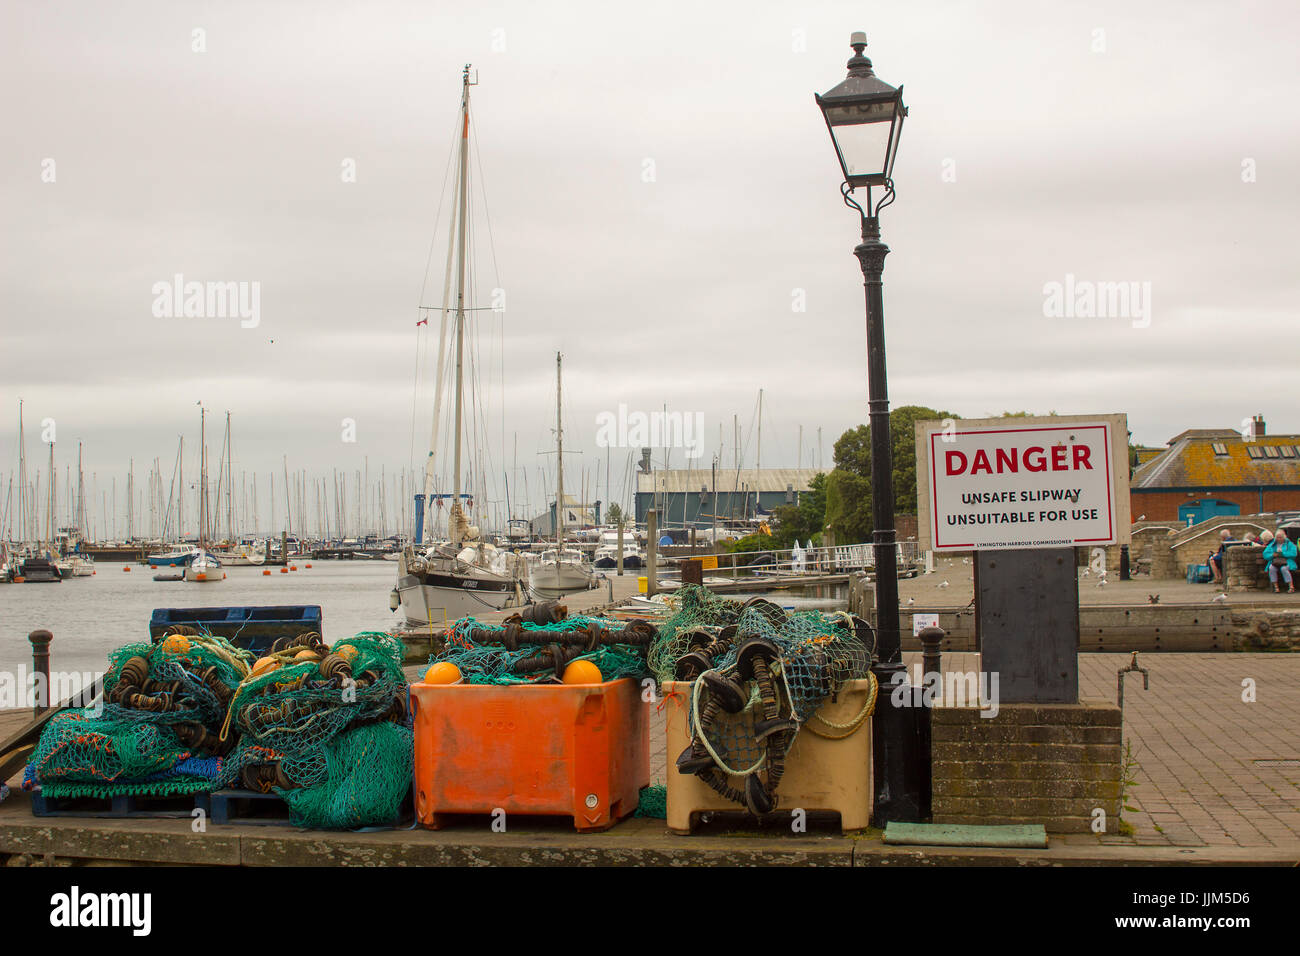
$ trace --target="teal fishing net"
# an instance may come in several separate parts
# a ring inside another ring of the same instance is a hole
[[[784,759],[804,723],[850,681],[869,677],[875,638],[867,624],[845,613],[789,612],[760,597],[741,602],[717,598],[699,587],[682,594],[678,611],[661,626],[659,639],[649,657],[658,680],[684,682],[690,745],[681,755],[668,755],[676,764],[672,772],[697,774],[710,788],[758,814],[774,808]],[[864,718],[874,705],[874,695],[870,695]],[[846,729],[851,733],[861,728],[861,720]]]
[[[274,656],[276,663],[242,683],[231,704],[228,719],[240,742],[223,766],[223,784],[279,794],[289,805],[292,822],[300,826],[328,828],[392,824],[398,817],[412,778],[413,744],[406,707],[407,685],[402,668],[404,649],[400,640],[384,633],[366,632],[337,642],[326,655],[292,646]]]
[[[50,719],[29,762],[28,777],[47,797],[109,797],[125,794],[166,796],[212,790],[219,775],[219,757],[227,747],[219,738],[228,702],[246,673],[252,657],[220,637],[191,633],[171,633],[154,641],[128,644],[112,652],[103,684],[103,706],[64,710]]]
[[[447,632],[445,648],[430,659],[430,663],[448,662],[457,666],[465,683],[503,685],[551,682],[561,679],[565,668],[575,660],[589,660],[598,668],[604,681],[651,676],[646,663],[646,653],[655,635],[655,629],[644,621],[636,620],[626,622],[595,617],[576,616],[557,622],[537,624],[515,620],[499,624],[484,624],[469,616],[458,621]]]

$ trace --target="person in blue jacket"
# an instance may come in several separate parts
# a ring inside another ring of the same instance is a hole
[[[1274,592],[1279,593],[1278,577],[1279,573],[1288,586],[1288,593],[1295,593],[1296,589],[1294,585],[1293,572],[1297,570],[1297,545],[1289,540],[1284,530],[1279,529],[1271,543],[1264,548],[1263,557],[1267,565],[1269,578]]]

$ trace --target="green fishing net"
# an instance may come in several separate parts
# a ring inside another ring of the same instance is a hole
[[[702,780],[729,799],[744,803],[755,813],[775,806],[775,791],[783,772],[782,761],[804,724],[850,681],[868,677],[875,642],[869,626],[843,612],[830,614],[814,611],[791,613],[767,599],[753,598],[743,603],[716,597],[699,587],[683,587],[677,611],[659,628],[659,638],[650,654],[651,666],[660,682],[686,681],[684,703],[692,742],[687,754],[668,756],[687,772],[700,774]],[[757,679],[755,659],[764,660],[765,685]],[[759,772],[765,774],[758,793],[751,789]],[[749,647],[748,666],[740,659]],[[760,690],[768,687],[766,705]],[[782,729],[771,730],[775,721]]]
[[[324,660],[298,660],[293,648],[278,655],[279,665],[242,683],[229,709],[230,730],[239,734],[239,744],[222,765],[223,784],[275,793],[285,799],[295,825],[324,828],[390,824],[396,819],[412,778],[413,746],[406,705],[407,685],[402,669],[404,649],[400,640],[386,633],[365,632],[335,643]]]
[[[604,681],[651,676],[646,664],[646,652],[654,637],[654,628],[642,621],[626,622],[595,617],[575,616],[558,622],[543,624],[520,622],[497,625],[481,623],[470,616],[459,620],[448,631],[444,650],[432,657],[429,663],[448,662],[457,665],[465,683],[501,685],[552,682],[561,678],[565,667],[574,660],[589,660],[598,668]]]
[[[39,784],[48,798],[110,797],[122,794],[167,795],[199,792],[212,789],[219,774],[220,734],[229,698],[246,673],[252,656],[217,636],[177,633],[153,641],[128,644],[111,652],[103,683],[104,701],[99,708],[68,709],[51,717],[28,764],[28,784]]]

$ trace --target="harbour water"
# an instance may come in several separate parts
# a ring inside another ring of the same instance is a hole
[[[257,567],[227,568],[227,579],[218,583],[154,582],[152,569],[133,564],[127,573],[122,563],[100,566],[94,576],[50,584],[0,584],[0,672],[30,671],[32,657],[27,634],[41,627],[52,632],[51,669],[81,673],[104,671],[109,651],[127,642],[148,639],[148,624],[153,608],[210,606],[320,604],[325,639],[331,642],[364,630],[387,630],[395,619],[389,608],[389,592],[394,583],[396,564],[376,561],[323,561],[282,575],[276,567],[268,577]]]
[[[148,639],[148,622],[155,607],[320,604],[325,638],[329,643],[364,630],[386,630],[397,620],[387,606],[396,568],[391,562],[357,561],[322,561],[282,575],[276,567],[268,577],[257,567],[228,568],[225,581],[213,584],[153,581],[154,570],[138,565],[102,564],[93,577],[66,580],[60,584],[0,585],[0,671],[12,673],[31,668],[31,648],[26,635],[41,628],[52,631],[51,668],[63,671],[100,673],[106,666],[108,652],[127,642]],[[790,610],[837,610],[845,607],[847,590],[842,584],[769,591],[761,595]],[[747,593],[725,595],[743,601],[752,595]]]

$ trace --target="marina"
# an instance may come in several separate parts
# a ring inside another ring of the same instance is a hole
[[[645,15],[598,3],[229,5],[138,3],[119,10],[70,0],[10,18],[5,207],[10,232],[0,386],[0,873],[12,927],[67,945],[67,928],[178,945],[266,899],[291,903],[274,932],[300,949],[357,937],[383,944],[352,899],[403,912],[420,867],[456,867],[458,925],[502,925],[502,868],[564,867],[568,924],[597,911],[627,931],[646,894],[614,885],[595,868],[645,869],[659,896],[698,883],[704,907],[749,937],[797,920],[812,898],[798,887],[780,916],[725,904],[776,866],[873,867],[874,900],[834,926],[858,936],[900,919],[948,948],[1004,916],[1018,938],[1109,937],[1129,929],[1249,930],[1277,922],[1278,871],[1300,867],[1300,427],[1286,369],[1261,360],[1257,343],[1295,337],[1289,259],[1298,142],[1281,116],[1300,83],[1286,66],[1298,13],[1268,1],[1245,17],[1219,0],[1104,10],[953,4],[820,7],[664,4]],[[1213,63],[1214,83],[1186,82],[1199,63]]]

